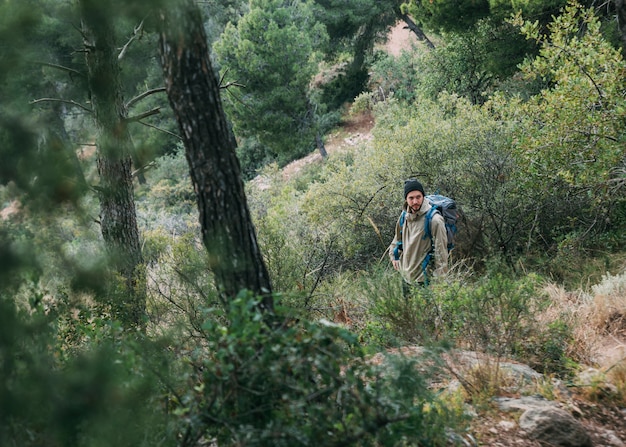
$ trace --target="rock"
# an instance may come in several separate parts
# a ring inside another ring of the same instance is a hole
[[[515,429],[517,426],[517,424],[516,423],[512,421],[507,421],[503,420],[498,423],[498,427],[502,428],[505,431],[507,431]]]
[[[520,428],[524,430],[530,438],[534,439],[545,445],[567,447],[592,447],[591,437],[582,424],[577,421],[571,414],[563,410],[556,408],[544,407],[542,408],[532,408],[524,412],[520,418],[519,422]]]
[[[523,364],[508,362],[503,362],[500,364],[500,368],[509,372],[520,381],[531,383],[542,378],[544,376],[527,365]]]
[[[616,435],[614,431],[610,430],[605,430],[603,434],[602,432],[602,437],[605,441],[607,446],[620,447],[624,447],[625,445],[623,441]]]
[[[556,408],[558,404],[543,397],[538,395],[533,396],[525,396],[518,398],[497,397],[494,400],[502,411],[513,411],[520,410],[524,411],[532,409],[543,408]]]

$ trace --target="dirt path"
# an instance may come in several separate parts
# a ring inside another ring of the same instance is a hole
[[[338,130],[328,135],[325,144],[326,149],[329,156],[336,153],[355,148],[362,143],[371,140],[371,130],[374,124],[374,119],[370,112],[356,116],[348,116]],[[304,166],[313,163],[322,163],[322,158],[319,152],[314,152],[309,155],[300,159],[293,161],[283,168],[283,178],[286,180],[292,178],[295,174],[299,173]]]

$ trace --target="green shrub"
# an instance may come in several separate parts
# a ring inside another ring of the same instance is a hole
[[[371,303],[370,315],[376,323],[368,325],[362,337],[374,344],[378,339],[371,336],[377,334],[373,329],[383,327],[387,333],[383,340],[388,343],[429,345],[433,343],[443,343],[494,355],[498,358],[513,358],[528,363],[542,372],[568,375],[573,363],[567,356],[568,346],[572,339],[572,331],[565,321],[557,319],[542,323],[537,317],[549,304],[548,298],[541,293],[539,277],[532,275],[517,280],[491,266],[488,273],[474,282],[455,280],[434,282],[430,287],[413,287],[405,297],[402,292],[401,281],[397,272],[371,275],[362,286]]]
[[[159,257],[148,267],[147,307],[150,323],[147,330],[152,334],[167,333],[177,327],[185,328],[186,332],[196,337],[201,331],[201,324],[204,318],[202,310],[208,307],[219,306],[219,302],[211,273],[208,268],[209,262],[208,255],[198,236],[188,233],[183,236],[169,241],[169,245],[160,252]]]
[[[275,159],[276,155],[266,146],[259,142],[256,138],[251,137],[249,138],[243,138],[237,148],[237,156],[241,165],[242,178],[247,181],[253,179],[263,167],[271,163],[271,161]]]
[[[298,182],[284,181],[276,166],[268,166],[263,172],[271,187],[248,187],[248,200],[257,230],[259,244],[264,255],[264,259],[272,280],[274,291],[293,296],[310,296],[324,278],[338,270],[341,246],[336,242],[337,234],[330,234],[325,228],[312,224],[302,210],[302,192],[298,191]],[[294,303],[295,307],[308,307],[306,302]]]
[[[402,101],[413,102],[416,98],[416,91],[420,82],[420,70],[424,68],[422,61],[424,59],[419,51],[403,51],[399,56],[395,57],[389,54],[381,52],[375,53],[375,59],[372,65],[369,83],[369,89],[378,100],[384,100],[392,96],[397,99]]]
[[[377,294],[373,302],[372,314],[390,329],[390,333],[407,343],[427,344],[440,337],[439,328],[441,320],[439,308],[431,289],[424,287],[411,287],[408,297],[403,295],[401,287],[397,287],[391,293]],[[398,280],[399,286],[401,280]]]
[[[454,418],[442,403],[437,401],[426,385],[425,378],[415,372],[413,363],[399,359],[388,364],[385,372],[365,362],[352,333],[328,323],[315,324],[305,321],[286,325],[271,331],[258,311],[257,301],[242,293],[231,305],[228,315],[229,326],[209,320],[204,325],[207,347],[193,352],[188,363],[194,366],[191,372],[188,390],[177,404],[175,411],[181,418],[181,435],[186,434],[180,446],[191,446],[201,439],[214,439],[219,445],[276,446],[352,445],[359,446],[405,445],[430,446],[447,445],[446,427],[453,428]]]
[[[454,316],[463,322],[457,328],[459,338],[463,339],[468,346],[474,350],[495,354],[499,356],[510,355],[517,341],[526,337],[534,328],[536,314],[547,304],[545,297],[541,297],[537,290],[538,279],[532,275],[518,280],[512,279],[507,275],[498,272],[486,275],[475,284],[465,287],[463,292],[459,293],[460,304],[459,308],[460,314]]]
[[[517,341],[513,348],[512,352],[515,357],[521,359],[530,365],[534,369],[543,374],[552,374],[562,377],[570,377],[573,373],[576,367],[574,361],[567,356],[568,346],[573,340],[572,330],[565,322],[557,320],[550,323],[543,327],[536,327],[534,331],[528,334],[526,338]]]
[[[34,308],[27,312],[17,312],[10,300],[0,297],[0,338],[2,342],[2,357],[0,363],[0,393],[1,398],[0,445],[31,447],[45,445],[53,447],[62,446],[101,447],[113,445],[120,446],[152,446],[161,442],[171,443],[175,441],[167,432],[168,423],[160,401],[162,395],[146,359],[159,365],[159,374],[165,378],[168,373],[163,362],[163,351],[139,340],[134,336],[124,337],[119,324],[98,319],[87,321],[75,319],[73,330],[83,334],[80,349],[68,349],[65,339],[55,332],[59,316],[66,316],[55,309]]]

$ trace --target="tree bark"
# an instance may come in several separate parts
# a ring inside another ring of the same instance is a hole
[[[413,32],[417,36],[418,40],[423,41],[430,49],[434,49],[435,46],[426,35],[421,28],[419,28],[415,22],[406,14],[399,12],[398,15],[406,24],[409,30]]]
[[[144,275],[140,242],[135,209],[131,159],[132,143],[126,122],[127,112],[124,105],[113,28],[110,22],[110,14],[103,2],[96,0],[80,0],[83,33],[89,86],[98,133],[97,138],[97,167],[100,178],[98,189],[100,202],[100,223],[103,238],[116,270],[124,279],[126,288],[124,296],[113,299],[112,305],[115,316],[127,326],[142,326],[146,302]]]
[[[177,120],[183,140],[193,185],[196,193],[203,240],[209,254],[217,288],[225,301],[234,298],[243,288],[263,297],[262,306],[265,310],[273,310],[272,289],[268,273],[257,242],[256,234],[248,208],[239,162],[236,156],[236,141],[223,111],[218,80],[211,63],[207,41],[199,9],[191,0],[180,0],[168,5],[168,9],[161,12],[160,53],[168,98]]]
[[[328,153],[321,135],[319,131],[316,131],[315,140],[316,138],[316,145],[319,152],[322,158],[325,159],[328,157]]]
[[[626,58],[626,1],[622,0],[614,0],[616,11],[617,20],[619,33],[620,33],[621,51],[623,57]]]

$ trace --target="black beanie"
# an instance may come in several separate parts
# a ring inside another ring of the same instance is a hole
[[[404,198],[406,199],[407,195],[412,191],[420,191],[425,197],[425,193],[423,187],[421,183],[415,179],[409,179],[405,181],[404,186]]]

